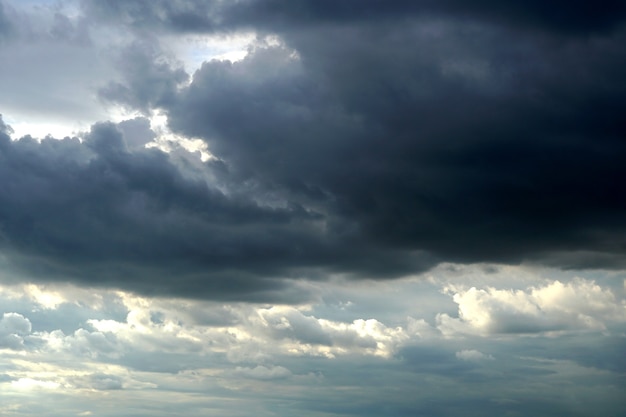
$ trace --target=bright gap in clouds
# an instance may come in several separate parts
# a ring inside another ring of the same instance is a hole
[[[34,379],[28,378],[21,378],[16,381],[12,381],[11,385],[15,388],[22,390],[41,389],[56,389],[60,387],[60,384],[54,382],[46,381],[42,381]]]
[[[215,35],[211,36],[201,35],[189,35],[181,39],[179,36],[174,37],[172,36],[163,38],[163,42],[183,63],[186,71],[191,74],[198,70],[204,62],[208,62],[212,60],[227,60],[232,62],[236,62],[243,59],[247,56],[249,47],[255,42],[257,35],[253,32],[243,32],[224,35]]]
[[[92,80],[93,95],[88,100],[87,107],[91,108],[89,117],[80,116],[71,121],[56,117],[53,105],[48,114],[31,114],[21,109],[10,109],[3,116],[6,123],[11,127],[13,140],[29,135],[38,139],[48,136],[58,138],[79,136],[97,122],[107,120],[117,123],[137,117],[146,117],[145,114],[111,103],[105,103],[97,99],[95,87],[106,80]],[[165,36],[159,40],[164,49],[171,53],[173,59],[181,62],[187,72],[191,74],[200,68],[203,63],[213,60],[227,60],[235,63],[245,58],[251,46],[258,41],[256,33],[251,32],[210,36],[193,35],[185,36]],[[167,115],[155,109],[149,117],[151,127],[157,137],[146,147],[156,147],[165,152],[169,153],[178,146],[192,153],[198,153],[203,162],[214,158],[204,141],[194,138],[188,138],[173,134],[167,125]],[[264,42],[277,43],[269,38]]]
[[[200,139],[187,138],[173,133],[169,128],[167,124],[167,116],[162,113],[158,112],[150,117],[150,123],[151,129],[155,132],[156,136],[155,140],[145,145],[147,148],[155,147],[167,153],[172,152],[177,145],[189,152],[198,154],[202,162],[217,158],[209,151],[207,143]]]
[[[5,59],[0,70],[0,110],[5,122],[13,128],[12,138],[17,139],[27,135],[40,139],[49,136],[56,138],[78,136],[96,122],[110,120],[117,122],[133,116],[131,111],[121,110],[117,105],[103,101],[97,92],[111,81],[119,81],[118,77],[123,72],[116,54],[134,42],[153,44],[159,52],[173,61],[183,64],[185,71],[192,75],[205,61],[220,60],[239,61],[247,55],[249,46],[256,40],[256,34],[252,32],[240,32],[223,35],[173,35],[161,34],[153,39],[146,40],[139,34],[103,26],[93,27],[81,19],[79,2],[74,1],[9,1],[5,6],[5,12],[10,14],[18,23],[19,37],[3,50]],[[197,141],[180,139],[187,146],[198,150],[202,147]],[[159,121],[153,121],[154,126],[164,125]]]
[[[147,143],[141,142],[134,144],[129,143],[131,149],[136,146],[150,148],[156,148],[169,154],[179,148],[191,153],[197,154],[203,163],[216,157],[209,151],[207,144],[203,140],[195,138],[189,138],[175,134],[169,129],[168,124],[167,115],[159,111],[154,111],[152,115],[148,116],[144,115],[140,112],[130,111],[118,106],[112,106],[110,110],[110,115],[109,120],[115,123],[121,123],[136,118],[148,118],[150,125],[150,129],[154,132],[155,138]]]
[[[11,135],[14,140],[29,135],[35,138],[43,138],[49,135],[55,138],[63,138],[67,136],[72,137],[77,135],[82,131],[88,130],[90,123],[77,123],[73,124],[60,122],[52,120],[45,121],[38,117],[31,118],[26,114],[20,114],[11,113],[2,115],[7,125],[11,126],[13,132]]]

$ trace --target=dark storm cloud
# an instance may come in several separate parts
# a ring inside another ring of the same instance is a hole
[[[620,0],[605,1],[599,6],[582,0],[572,1],[559,0],[550,2],[536,1],[515,1],[503,2],[491,0],[484,0],[469,2],[461,0],[424,0],[420,1],[404,0],[395,1],[375,0],[250,0],[234,2],[212,2],[200,0],[151,1],[145,0],[118,0],[103,2],[83,2],[84,7],[88,14],[115,21],[120,20],[142,30],[157,28],[186,32],[226,30],[247,27],[267,29],[271,31],[306,25],[371,21],[378,21],[382,19],[399,20],[423,16],[468,19],[508,26],[512,26],[570,34],[578,33],[582,34],[610,30],[622,23],[626,14],[626,5]]]
[[[571,33],[607,30],[622,22],[626,14],[626,7],[623,2],[616,0],[605,2],[599,7],[585,1],[569,1],[561,0],[549,2],[535,1],[514,1],[504,2],[485,0],[469,2],[461,0],[426,0],[418,1],[350,0],[344,1],[322,0],[253,0],[245,2],[239,2],[222,12],[235,22],[242,21],[257,23],[261,21],[276,25],[288,25],[327,22],[342,22],[360,20],[403,19],[411,15],[416,16],[423,15],[466,18],[506,25],[544,29],[550,31]]]
[[[457,262],[537,260],[571,266],[572,253],[587,252],[586,260],[576,266],[622,267],[624,263],[626,190],[624,186],[626,145],[621,136],[626,127],[619,114],[626,104],[626,90],[620,76],[626,69],[623,32],[589,39],[559,39],[455,22],[418,21],[388,25],[339,26],[288,32],[285,47],[258,47],[243,62],[206,62],[169,111],[171,127],[185,134],[206,138],[212,151],[229,164],[230,174],[279,190],[282,197],[323,209],[361,232],[362,238],[396,248],[427,251],[439,258]]]
[[[332,230],[325,230],[321,215],[293,203],[280,207],[270,207],[254,201],[251,197],[227,196],[202,181],[190,179],[162,152],[151,148],[129,152],[124,137],[114,124],[94,125],[82,144],[76,139],[46,139],[39,143],[28,137],[13,142],[3,133],[0,148],[0,209],[2,250],[8,256],[11,267],[42,280],[70,280],[91,285],[111,285],[149,293],[163,293],[215,298],[264,299],[288,298],[301,301],[309,295],[303,293],[295,294],[281,278],[298,278],[309,269],[325,269],[338,271],[369,270],[371,262],[380,263],[379,268],[407,270],[424,266],[393,251],[368,246],[354,240],[354,235],[340,235]],[[360,261],[362,252],[372,255],[367,261]],[[126,130],[139,121],[123,123]]]
[[[163,152],[130,147],[145,142],[146,129],[136,138],[139,121],[118,127],[108,124],[95,125],[82,144],[75,140],[37,142],[27,138],[14,142],[2,134],[0,145],[0,217],[2,245],[15,268],[43,277],[122,286],[138,291],[221,298],[271,298],[281,291],[291,297],[282,278],[318,277],[333,271],[360,277],[391,277],[422,271],[441,261],[514,263],[532,261],[563,267],[623,267],[626,263],[626,146],[622,113],[626,107],[624,7],[620,1],[593,8],[583,2],[472,2],[365,2],[256,1],[231,2],[175,1],[84,2],[87,21],[132,26],[138,41],[120,53],[121,78],[102,87],[100,97],[149,113],[154,107],[164,110],[175,133],[204,139],[217,160],[205,164],[220,188],[192,179]],[[150,32],[161,30],[220,33],[245,28],[278,35],[279,45],[259,40],[242,62],[206,62],[194,75],[190,85],[182,87],[188,75],[174,63],[164,60]]]

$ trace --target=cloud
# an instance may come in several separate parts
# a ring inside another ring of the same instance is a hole
[[[94,53],[107,62],[103,73],[82,71],[91,82],[78,83],[107,101],[149,115],[161,112],[175,136],[204,141],[212,157],[204,163],[143,147],[158,135],[144,120],[94,124],[81,140],[2,140],[2,159],[10,162],[0,169],[10,189],[0,191],[2,240],[10,267],[26,277],[116,286],[128,290],[220,299],[308,301],[298,280],[344,274],[357,278],[394,279],[428,270],[441,262],[535,263],[568,268],[621,268],[624,264],[623,184],[625,147],[619,139],[625,93],[620,80],[626,62],[620,52],[624,39],[622,7],[616,3],[592,13],[582,4],[570,5],[568,15],[557,13],[562,5],[548,7],[535,2],[499,6],[488,2],[469,6],[455,1],[387,4],[367,0],[352,14],[346,4],[249,0],[234,5],[193,1],[84,3],[72,13],[64,8],[46,24],[50,31],[38,36],[33,49],[59,44],[75,53]],[[241,30],[258,32],[243,61],[207,61],[190,78],[168,46],[185,33],[220,35]],[[72,43],[87,22],[90,38],[87,44]],[[30,11],[19,16],[31,22],[47,14]],[[35,94],[10,94],[30,100]],[[106,42],[111,31],[119,35]]]
[[[609,322],[626,322],[626,305],[615,297],[611,290],[602,288],[592,281],[580,279],[564,284],[558,280],[540,287],[532,287],[525,290],[502,290],[494,288],[478,289],[474,287],[467,289],[451,287],[445,289],[459,306],[458,318],[453,318],[446,314],[438,315],[439,328],[444,334],[469,333],[487,334],[500,333],[522,333],[531,334],[545,332],[592,329],[597,330],[604,330]]]
[[[99,96],[103,99],[139,110],[146,114],[150,114],[151,110],[162,106],[167,102],[171,101],[176,92],[177,86],[188,80],[188,75],[180,64],[170,64],[165,56],[161,55],[159,46],[152,44],[147,40],[137,41],[121,50],[116,62],[123,78],[122,82],[111,82],[98,91]]]
[[[330,27],[323,31],[287,31],[280,45],[257,46],[242,62],[207,62],[167,110],[170,126],[180,134],[204,138],[213,154],[224,162],[230,181],[249,181],[272,196],[317,208],[337,225],[358,232],[359,239],[380,246],[425,252],[425,267],[439,259],[455,262],[535,262],[569,266],[574,253],[589,252],[575,267],[621,267],[625,263],[621,249],[621,186],[603,179],[624,177],[621,161],[625,149],[617,139],[620,130],[617,115],[624,96],[615,70],[626,64],[618,52],[622,31],[593,41],[572,38],[570,50],[559,49],[556,44],[537,42],[532,35],[502,32],[498,28],[447,21],[405,21],[391,28],[371,23],[347,27]],[[579,62],[582,55],[594,56],[594,60]]]
[[[614,279],[609,273],[590,279],[533,280],[526,268],[502,266],[501,274],[516,275],[533,285],[522,290],[528,297],[537,296],[553,316],[565,311],[568,316],[589,315],[607,327],[571,327],[568,332],[536,332],[532,338],[516,333],[492,337],[487,333],[467,330],[450,335],[437,329],[436,317],[448,308],[445,303],[422,303],[428,294],[452,298],[457,293],[439,291],[460,277],[433,277],[430,283],[417,277],[393,282],[323,281],[312,283],[328,299],[301,306],[237,303],[141,296],[123,291],[99,290],[99,301],[94,304],[93,292],[70,286],[39,286],[22,299],[16,294],[20,287],[0,287],[0,305],[20,307],[11,316],[11,333],[21,332],[26,343],[18,350],[4,349],[0,371],[0,397],[4,413],[18,403],[23,414],[46,413],[38,407],[42,400],[56,403],[55,416],[98,409],[105,415],[114,415],[122,406],[144,416],[154,411],[146,401],[168,414],[172,402],[192,416],[205,415],[207,409],[228,413],[235,402],[239,411],[253,409],[268,415],[296,410],[301,416],[323,413],[367,415],[389,412],[404,416],[417,409],[430,414],[456,414],[465,404],[479,404],[481,410],[528,413],[525,399],[539,397],[544,401],[535,411],[544,416],[555,410],[609,410],[620,409],[624,318],[619,316],[624,294],[610,289]],[[491,276],[495,285],[486,292],[501,301],[514,292]],[[369,296],[374,293],[385,302],[385,309],[367,309]],[[43,305],[37,301],[57,297],[56,304],[43,315],[33,313]],[[586,400],[584,407],[562,394],[563,388]],[[71,315],[60,314],[69,304],[78,309]],[[50,330],[41,330],[43,320],[51,320]],[[481,268],[458,266],[470,274]],[[18,298],[22,304],[12,304]]]
[[[624,295],[626,177],[624,140],[626,12],[623,2],[552,2],[321,0],[164,1],[0,0],[0,111],[0,235],[0,414],[11,416],[119,415],[121,409],[138,417],[163,415],[298,416],[616,415],[624,409],[623,388],[626,313]],[[223,59],[236,50],[237,60]]]
[[[24,337],[29,335],[32,329],[31,322],[26,318],[20,314],[16,313],[4,313],[0,322],[0,348],[6,348],[16,350],[24,349]]]
[[[167,154],[155,149],[143,149],[131,154],[121,132],[112,124],[95,125],[82,144],[77,138],[60,140],[48,139],[38,142],[29,138],[12,141],[5,135],[0,146],[0,157],[4,162],[0,169],[6,185],[0,192],[2,224],[2,244],[14,267],[36,278],[49,280],[70,279],[96,285],[106,282],[122,286],[129,284],[136,289],[159,288],[158,281],[163,283],[162,291],[170,292],[170,276],[187,277],[188,283],[178,286],[175,292],[192,294],[198,291],[218,297],[223,293],[242,294],[249,282],[251,292],[270,292],[285,286],[275,278],[281,278],[285,271],[279,259],[289,259],[287,267],[299,267],[324,246],[323,235],[317,231],[317,216],[297,206],[279,208],[265,207],[247,199],[230,197],[203,181],[186,177],[168,158]],[[193,290],[187,285],[195,281],[199,286]],[[258,274],[272,277],[264,281]],[[211,291],[204,286],[214,282]]]
[[[115,23],[124,22],[133,27],[152,30],[160,28],[166,28],[184,32],[194,32],[200,30],[210,30],[216,23],[218,17],[217,12],[223,5],[218,2],[208,2],[200,0],[154,1],[139,0],[123,1],[114,1],[104,2],[82,2],[81,6],[86,15],[98,22],[102,21]]]
[[[123,383],[121,378],[117,376],[113,375],[99,374],[95,374],[90,376],[91,384],[92,387],[98,390],[117,390],[123,388]]]
[[[0,41],[5,37],[9,35],[12,30],[11,23],[9,17],[6,15],[4,3],[0,3]]]
[[[154,369],[186,367],[184,359],[179,365],[173,364],[152,363],[145,355],[149,353],[157,360],[163,355],[194,355],[221,352],[233,363],[264,363],[277,354],[298,357],[330,357],[358,355],[389,357],[410,337],[402,327],[391,328],[375,319],[357,319],[350,322],[318,318],[292,307],[284,306],[234,305],[222,306],[197,302],[191,304],[196,311],[218,312],[227,308],[235,318],[223,323],[197,322],[186,312],[166,303],[155,303],[143,298],[124,296],[123,301],[129,310],[125,320],[88,320],[88,324],[95,332],[79,329],[71,336],[66,336],[59,332],[53,332],[46,337],[50,346],[77,354],[94,357],[101,355],[116,357],[138,351],[144,352],[145,365]]]
[[[1,114],[0,116],[0,133],[2,136],[3,140],[5,140],[5,138],[10,138],[10,136],[13,132],[13,129],[2,120]]]
[[[5,135],[0,148],[0,156],[5,162],[0,169],[7,185],[0,194],[3,232],[2,241],[11,268],[27,276],[42,280],[71,280],[89,285],[109,284],[139,291],[154,291],[220,298],[260,298],[291,297],[288,287],[298,288],[297,282],[289,284],[282,278],[298,278],[309,269],[345,270],[353,267],[368,269],[367,264],[376,265],[373,259],[360,260],[362,253],[375,253],[376,248],[344,232],[326,228],[321,214],[294,201],[276,206],[256,194],[225,193],[212,184],[188,174],[164,153],[155,149],[129,149],[128,142],[143,143],[146,139],[126,138],[114,124],[96,124],[81,142],[76,138],[34,140],[28,137],[13,142]],[[410,258],[391,250],[382,249],[377,255],[378,267],[398,265],[420,267],[419,253]],[[170,286],[173,273],[179,277],[177,287]],[[128,132],[129,121],[121,126]]]
[[[243,377],[248,378],[263,380],[279,379],[283,378],[287,378],[291,376],[291,372],[287,369],[281,366],[268,367],[262,366],[258,366],[254,368],[235,367],[235,374]]]
[[[58,330],[53,331],[47,334],[45,333],[40,336],[45,342],[48,348],[55,351],[71,353],[75,357],[90,357],[94,358],[101,355],[114,357],[119,355],[119,348],[115,339],[112,335],[99,332],[90,332],[82,328],[76,330],[74,334],[66,336],[62,331]]]
[[[379,20],[396,20],[402,18],[418,16],[467,18],[489,23],[569,34],[583,34],[611,30],[623,22],[626,15],[626,8],[618,0],[606,2],[601,8],[593,7],[582,1],[571,2],[557,1],[547,5],[539,1],[513,1],[504,5],[496,1],[484,1],[469,4],[458,0],[412,2],[406,1],[385,2],[378,0],[348,0],[337,3],[330,0],[299,0],[295,1],[281,0],[255,0],[233,3],[210,3],[199,0],[185,0],[173,2],[136,0],[124,1],[117,0],[104,3],[85,3],[86,13],[116,21],[123,21],[136,28],[169,30],[183,32],[227,30],[254,25],[264,28],[281,29],[315,25],[340,24]]]
[[[44,381],[28,378],[21,378],[11,383],[15,388],[22,389],[33,389],[50,390],[54,390],[60,387],[60,384],[56,383],[57,382]]]
[[[487,355],[479,351],[472,349],[463,350],[456,352],[456,356],[459,360],[472,362],[476,362],[493,359],[492,355]]]
[[[298,354],[322,355],[332,357],[336,355],[361,353],[386,357],[391,355],[401,343],[409,338],[401,327],[390,328],[375,319],[358,319],[350,323],[339,322],[306,315],[297,309],[286,307],[274,307],[270,309],[260,309],[258,312],[262,320],[260,323],[253,321],[256,326],[269,332],[269,335],[283,345],[283,349]]]

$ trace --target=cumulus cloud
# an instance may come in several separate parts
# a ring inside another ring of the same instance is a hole
[[[266,410],[301,410],[304,414],[319,411],[318,401],[331,409],[341,408],[356,413],[362,410],[358,404],[367,404],[368,411],[381,402],[394,411],[413,405],[416,384],[429,387],[418,391],[418,398],[428,399],[438,411],[450,406],[450,396],[437,394],[451,389],[465,392],[458,401],[478,401],[485,391],[500,399],[517,400],[541,394],[543,399],[567,386],[579,396],[590,396],[589,389],[571,382],[577,378],[593,378],[604,399],[603,407],[615,407],[615,392],[622,366],[623,294],[612,288],[609,274],[601,280],[580,279],[536,282],[526,278],[532,284],[519,292],[503,286],[480,286],[479,295],[458,287],[453,290],[448,278],[433,278],[430,283],[418,278],[387,283],[365,283],[358,281],[313,282],[323,296],[315,303],[299,306],[238,303],[142,296],[122,291],[102,290],[96,303],[91,293],[71,286],[38,286],[23,297],[16,292],[20,287],[1,288],[0,304],[18,308],[19,313],[4,314],[3,327],[11,334],[19,334],[26,342],[16,350],[4,349],[0,373],[0,396],[4,409],[17,402],[30,407],[53,393],[60,402],[59,409],[112,410],[116,407],[135,407],[151,398],[160,408],[177,399],[193,415],[202,415],[207,406],[229,411],[228,403],[249,401]],[[540,328],[531,339],[510,331],[506,337],[489,337],[496,322],[501,330],[516,331],[509,319],[523,299],[538,305],[549,319],[537,319],[529,313],[522,317],[534,325],[533,320],[570,323],[566,333]],[[426,293],[456,300],[450,303],[467,312],[449,320],[459,328],[438,320],[448,308],[444,303],[421,303]],[[569,407],[568,402],[560,395],[546,400],[547,407]],[[380,309],[368,309],[370,292],[385,300]],[[469,319],[477,317],[482,310],[492,321],[480,328]],[[585,327],[577,318],[580,314],[593,318],[593,327]],[[39,316],[40,301],[57,297]],[[52,321],[57,330],[41,330],[43,319]],[[70,305],[78,308],[70,315],[59,314]],[[77,400],[88,393],[89,404]],[[507,274],[523,270],[509,266]],[[507,384],[498,383],[507,374]]]
[[[180,134],[204,138],[212,151],[227,166],[228,180],[249,181],[269,195],[319,208],[333,226],[359,232],[360,241],[408,250],[397,258],[407,260],[422,250],[422,269],[442,260],[467,262],[488,261],[511,262],[530,261],[570,267],[573,255],[585,250],[590,254],[575,266],[622,267],[621,232],[609,241],[604,238],[616,232],[621,204],[615,200],[619,186],[601,179],[623,175],[619,158],[624,149],[615,139],[619,134],[616,105],[623,101],[623,90],[611,86],[619,85],[615,68],[624,66],[617,47],[624,34],[620,31],[606,35],[604,46],[574,38],[568,51],[535,40],[534,35],[456,21],[432,21],[416,17],[392,27],[368,22],[350,26],[327,26],[324,31],[289,29],[281,32],[282,44],[254,47],[244,60],[234,63],[207,62],[194,76],[192,82],[167,109],[170,126]],[[420,262],[384,266],[385,271],[419,269]],[[590,54],[598,59],[584,64],[586,72],[576,72],[578,56]],[[547,92],[556,102],[539,100],[531,91]],[[593,108],[573,97],[593,97],[598,106]],[[614,152],[606,153],[597,141],[599,136]],[[591,74],[602,74],[614,81],[605,83]],[[362,265],[365,273],[376,274],[374,266]],[[361,273],[358,263],[349,267]],[[407,50],[407,44],[420,46]]]
[[[624,107],[623,70],[624,8],[612,2],[603,13],[577,3],[566,15],[535,2],[504,7],[489,2],[469,6],[456,1],[384,4],[371,0],[352,8],[349,3],[260,1],[207,3],[202,1],[133,2],[82,2],[79,8],[60,8],[47,36],[40,35],[32,48],[61,43],[73,53],[96,53],[104,71],[79,84],[106,101],[146,115],[161,113],[175,136],[204,141],[213,158],[193,164],[144,146],[157,135],[142,120],[96,124],[79,140],[8,141],[6,127],[1,150],[5,163],[1,173],[12,189],[0,192],[2,236],[11,265],[27,275],[119,286],[134,291],[241,300],[307,300],[293,280],[343,274],[361,278],[395,278],[425,271],[442,262],[530,262],[561,267],[621,268],[625,264],[623,206],[624,144],[617,139],[623,129],[619,110]],[[245,58],[237,62],[209,60],[190,76],[170,46],[186,34],[217,36],[256,32]],[[88,30],[90,42],[80,45],[70,42],[80,30]],[[20,14],[26,21],[45,13],[45,9]],[[23,99],[36,95],[14,93],[9,95]],[[46,82],[62,89],[63,82]]]
[[[0,348],[5,348],[19,350],[24,348],[24,337],[29,335],[32,329],[31,322],[26,318],[20,314],[16,313],[4,313],[0,322]]]
[[[272,299],[272,291],[286,287],[277,279],[287,274],[283,267],[297,267],[327,251],[323,232],[318,231],[316,215],[298,206],[280,208],[260,206],[257,202],[240,197],[229,197],[202,180],[187,177],[168,158],[167,154],[155,149],[141,149],[131,152],[122,133],[113,124],[98,124],[86,135],[82,143],[76,138],[59,140],[45,139],[39,143],[28,137],[12,142],[5,134],[0,145],[1,171],[7,185],[0,190],[2,225],[2,246],[12,267],[34,278],[52,280],[66,279],[123,286],[129,284],[137,290],[159,287],[161,282],[163,291],[169,292],[172,273],[187,282],[173,292],[203,294],[218,298],[227,293],[240,298],[248,285],[251,294],[257,291]],[[246,261],[237,267],[229,260]],[[284,266],[280,259],[294,259]],[[269,276],[265,281],[259,274]],[[212,282],[211,289],[204,287]]]
[[[488,287],[484,289],[470,288],[466,290],[449,286],[446,290],[458,305],[458,318],[453,318],[446,314],[438,315],[439,329],[445,334],[453,334],[466,332],[483,334],[498,333],[532,333],[590,329],[603,331],[610,322],[626,322],[626,305],[623,300],[617,299],[611,290],[602,288],[593,281],[578,279],[564,284],[558,280],[540,287],[531,287],[525,290],[510,290]]]
[[[91,356],[98,355],[119,356],[139,349],[144,352],[175,354],[209,355],[216,352],[226,353],[229,361],[236,363],[246,362],[263,363],[275,355],[284,355],[298,357],[324,357],[331,358],[347,355],[359,355],[389,357],[410,337],[403,327],[390,328],[376,319],[358,319],[348,322],[316,317],[293,307],[242,305],[221,306],[196,303],[192,309],[211,311],[227,309],[235,318],[225,322],[212,322],[196,321],[196,317],[165,303],[153,303],[145,299],[126,295],[123,299],[129,311],[125,320],[88,320],[88,324],[97,331],[92,332],[82,329],[77,330],[73,336],[66,336],[59,332],[52,332],[47,338],[49,344],[79,354]]]
[[[509,1],[251,0],[237,1],[167,0],[0,0],[0,111],[0,225],[0,415],[119,415],[121,408],[135,414],[259,416],[382,415],[617,415],[622,409],[626,312],[622,270],[626,264],[626,145],[624,141],[626,10],[624,2]],[[224,52],[239,51],[232,62]]]
[[[61,330],[55,330],[48,334],[41,334],[40,336],[46,343],[48,348],[55,351],[70,353],[77,357],[90,357],[94,358],[100,355],[109,356],[119,356],[118,348],[114,336],[100,332],[90,332],[82,328],[77,330],[71,335],[65,335]]]
[[[369,269],[369,265],[419,269],[423,260],[418,253],[411,259],[392,249],[379,250],[368,242],[358,243],[356,234],[326,226],[324,216],[313,207],[308,208],[296,201],[272,205],[260,194],[225,193],[215,185],[193,175],[188,175],[161,150],[136,147],[145,141],[146,129],[130,129],[130,121],[120,128],[143,137],[126,139],[118,127],[109,123],[94,125],[81,142],[76,138],[35,140],[27,137],[12,142],[5,134],[0,150],[2,160],[6,162],[0,169],[8,187],[0,191],[3,232],[1,244],[11,256],[6,257],[11,267],[32,278],[50,280],[71,280],[95,285],[107,283],[140,291],[159,291],[217,298],[257,298],[276,299],[282,297],[306,298],[307,294],[291,292],[285,278],[298,278],[316,270]],[[361,260],[362,253],[370,253],[378,259]],[[177,276],[179,285],[170,287],[172,273]]]
[[[338,322],[326,319],[319,319],[313,316],[305,315],[302,311],[289,307],[276,307],[269,309],[260,309],[258,313],[261,319],[261,323],[252,322],[266,329],[272,337],[282,341],[283,348],[292,353],[322,355],[332,357],[338,354],[350,354],[361,353],[382,356],[390,356],[400,344],[408,338],[403,328],[390,328],[375,319],[357,319],[350,323]]]
[[[240,416],[319,415],[617,415],[624,409],[623,388],[626,312],[622,270],[626,264],[626,145],[624,141],[626,9],[623,1],[609,0],[600,5],[579,1],[497,1],[263,0],[225,1],[185,0],[0,0],[0,144],[0,414],[11,416],[119,415],[121,408],[137,415]]]

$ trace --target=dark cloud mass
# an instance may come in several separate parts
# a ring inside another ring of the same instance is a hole
[[[458,0],[423,0],[419,1],[403,0],[392,1],[378,0],[248,0],[233,2],[212,2],[201,0],[133,0],[117,1],[83,2],[86,10],[103,18],[114,20],[120,19],[138,28],[157,28],[187,32],[213,30],[226,30],[248,26],[273,30],[287,27],[292,28],[300,25],[373,21],[384,19],[402,20],[416,16],[455,17],[499,24],[566,33],[586,33],[608,30],[620,25],[626,13],[626,6],[619,0],[604,1],[601,7],[585,1],[571,1],[559,0],[546,3],[541,1],[517,1],[503,2],[488,0],[469,2]]]
[[[129,151],[124,137],[116,125],[96,124],[81,143],[77,138],[45,139],[40,143],[29,137],[12,142],[4,133],[0,150],[3,184],[0,190],[3,250],[10,255],[11,265],[43,279],[71,279],[94,284],[123,286],[142,292],[174,292],[182,295],[221,298],[276,298],[275,291],[286,288],[281,278],[297,278],[308,269],[325,268],[336,270],[369,269],[369,261],[360,260],[361,254],[369,252],[392,271],[397,262],[403,270],[420,265],[384,249],[379,254],[369,243],[356,241],[353,235],[342,236],[333,230],[325,230],[322,215],[294,203],[281,207],[272,207],[237,196],[227,196],[202,181],[185,176],[162,151],[152,149]],[[284,296],[306,299],[306,294],[296,295],[286,290]],[[125,121],[120,127],[129,131],[130,123]]]
[[[625,196],[623,187],[625,147],[619,113],[626,103],[621,75],[626,63],[622,47],[623,31],[606,37],[565,40],[454,21],[434,24],[418,20],[393,25],[372,23],[287,31],[287,47],[259,48],[240,63],[207,63],[194,76],[193,83],[168,110],[172,127],[183,133],[207,138],[214,153],[230,162],[237,173],[273,187],[282,187],[285,195],[325,207],[329,211],[357,225],[363,238],[397,248],[426,250],[443,259],[465,262],[487,261],[514,262],[544,257],[549,252],[587,251],[616,255],[615,263],[622,265]],[[293,58],[291,47],[295,48],[299,58]]]
[[[273,27],[293,27],[299,25],[356,22],[389,20],[398,22],[413,17],[456,18],[474,20],[497,25],[568,34],[585,34],[593,32],[610,30],[622,23],[626,10],[624,3],[618,0],[604,2],[600,8],[586,1],[565,1],[561,0],[549,2],[535,1],[516,1],[504,2],[485,0],[469,2],[461,0],[426,0],[418,1],[350,0],[344,1],[322,0],[252,0],[236,3],[226,7],[223,13],[228,18],[226,22],[255,25],[261,23]]]
[[[178,134],[203,139],[217,158],[204,164],[209,180],[199,180],[164,152],[127,146],[151,135],[146,126],[98,124],[82,139],[10,140],[7,126],[0,135],[0,243],[14,268],[43,279],[72,279],[84,282],[109,283],[139,291],[214,298],[269,299],[292,284],[290,278],[315,278],[333,272],[364,278],[389,278],[423,271],[441,262],[539,262],[565,268],[617,268],[626,265],[626,146],[622,113],[626,105],[625,3],[611,0],[600,6],[585,2],[344,1],[307,1],[251,0],[238,2],[166,1],[83,2],[85,17],[131,28],[145,38],[119,53],[120,78],[99,89],[100,97],[149,114],[157,108],[167,114],[170,128]],[[187,84],[188,74],[175,63],[164,61],[148,32],[230,33],[256,29],[260,38],[243,61],[206,61]],[[0,4],[0,37],[8,26]]]

